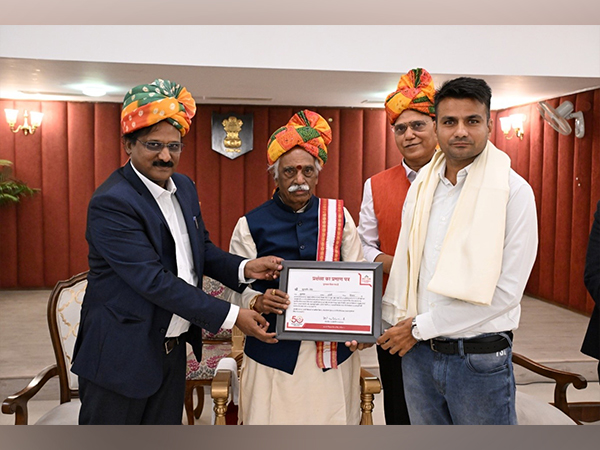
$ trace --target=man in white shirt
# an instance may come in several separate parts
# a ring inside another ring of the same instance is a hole
[[[135,87],[126,94],[121,119],[124,147],[131,160],[117,170],[96,190],[90,201],[86,234],[89,247],[89,265],[88,284],[83,302],[72,371],[78,375],[81,404],[79,424],[181,424],[185,386],[186,358],[186,341],[191,344],[199,361],[201,357],[202,341],[201,327],[215,333],[220,327],[231,328],[235,323],[244,333],[268,343],[276,343],[275,334],[267,332],[268,322],[254,311],[243,309],[205,294],[200,287],[203,273],[240,292],[255,278],[274,280],[281,268],[281,259],[272,256],[247,260],[219,249],[210,240],[202,219],[195,184],[186,176],[175,173],[183,146],[181,139],[189,130],[196,108],[194,100],[183,86],[159,78],[152,83]]]
[[[385,108],[388,119],[394,133],[395,143],[403,158],[400,164],[377,174],[365,181],[358,231],[361,239],[365,259],[370,262],[382,262],[384,274],[383,279],[383,291],[386,286],[393,259],[401,224],[402,207],[408,190],[421,168],[431,160],[437,145],[434,123],[435,111],[433,106],[435,90],[431,75],[424,69],[417,67],[401,77],[396,90],[386,97]],[[389,425],[406,425],[410,424],[404,393],[401,357],[397,354],[391,354],[378,345],[377,352],[381,379],[383,386],[385,421]],[[394,324],[383,324],[386,328]]]
[[[537,253],[537,222],[534,196],[531,186],[511,169],[509,157],[487,141],[493,125],[490,116],[491,89],[484,80],[462,77],[447,82],[435,93],[436,130],[441,151],[419,174],[409,191],[404,207],[402,228],[383,303],[383,313],[386,320],[396,324],[379,338],[378,343],[383,348],[403,356],[404,383],[411,424],[516,424],[514,377],[511,358],[512,332],[519,324],[521,298]]]

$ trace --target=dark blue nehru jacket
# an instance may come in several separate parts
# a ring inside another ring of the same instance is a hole
[[[257,247],[257,257],[275,255],[288,260],[306,260],[315,261],[317,252],[319,199],[313,195],[310,199],[304,212],[296,213],[281,201],[277,191],[272,199],[251,211],[246,216],[250,232]],[[280,341],[276,344],[266,344],[248,335],[246,339],[245,350],[246,355],[261,364],[292,374],[296,364],[301,341]],[[278,281],[270,281],[260,280],[253,283],[252,287],[256,290],[264,293],[269,289],[278,288]],[[342,342],[338,347],[338,365],[346,360],[352,353]],[[275,331],[276,315],[272,313],[264,316],[269,323],[269,332]]]

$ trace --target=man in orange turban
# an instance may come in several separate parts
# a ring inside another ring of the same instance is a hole
[[[390,124],[394,125],[397,119],[404,111],[408,109],[420,112],[433,118],[435,117],[434,99],[435,93],[435,89],[432,77],[425,69],[419,68],[411,70],[406,74],[401,77],[396,90],[387,96],[385,103],[385,108]]]
[[[186,135],[191,125],[191,120],[194,116],[196,111],[196,105],[193,98],[186,88],[167,80],[158,79],[151,83],[134,87],[125,95],[121,117],[121,123],[122,133],[125,135],[165,120],[179,131],[182,137]]]
[[[275,131],[269,140],[267,147],[267,156],[268,164],[272,165],[286,152],[298,146],[303,149],[314,157],[323,165],[327,162],[327,146],[331,141],[332,137],[331,130],[326,120],[318,114],[309,110],[303,110],[294,115],[286,125]]]
[[[384,278],[384,292],[393,259],[401,224],[402,207],[409,187],[420,169],[431,160],[437,144],[437,140],[433,119],[435,117],[434,96],[435,91],[431,75],[424,69],[416,68],[401,77],[396,90],[387,97],[385,105],[388,120],[391,125],[396,145],[403,157],[401,164],[379,173],[365,182],[358,230],[361,238],[365,260],[383,262]],[[401,363],[399,355],[393,355],[377,346],[378,357],[384,394],[384,409],[387,424],[410,424],[404,394]]]
[[[256,312],[235,306],[205,294],[201,289],[203,273],[240,292],[251,279],[275,279],[282,259],[270,256],[249,261],[223,251],[211,243],[203,222],[195,184],[191,179],[175,172],[183,146],[181,139],[188,131],[196,109],[194,100],[185,88],[166,80],[158,79],[152,83],[135,87],[126,94],[121,119],[124,147],[131,160],[116,170],[96,191],[90,200],[86,236],[89,246],[89,271],[72,369],[78,376],[81,405],[79,420],[80,424],[181,424],[185,386],[186,360],[186,341],[191,344],[198,360],[201,360],[202,338],[201,327],[215,333],[221,327],[230,328],[235,324],[246,334],[264,342],[275,343],[275,333],[265,332],[268,322]]]
[[[275,131],[268,142],[267,157],[277,188],[272,198],[240,218],[234,230],[230,245],[230,252],[250,258],[274,253],[288,260],[322,261],[327,260],[359,261],[363,259],[360,241],[352,218],[340,200],[320,198],[313,195],[322,165],[327,161],[327,146],[331,141],[331,130],[326,120],[315,112],[304,110],[294,115],[286,125]],[[360,413],[360,394],[359,390],[360,360],[355,343],[345,343],[283,340],[272,346],[267,345],[252,337],[247,337],[245,345],[245,357],[242,369],[239,417],[247,424],[358,424]],[[278,289],[278,282],[266,280],[255,282],[242,293],[229,295],[232,302],[262,313],[271,325],[268,331],[274,331],[277,316],[289,307],[288,294]]]

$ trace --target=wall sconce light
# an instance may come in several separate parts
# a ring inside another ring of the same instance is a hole
[[[22,130],[24,135],[33,134],[35,131],[41,124],[44,114],[39,112],[31,112],[31,126],[28,122],[29,115],[27,110],[25,110],[23,119],[24,119],[23,125],[19,125],[16,129],[15,127],[19,111],[14,109],[5,109],[6,120],[9,125],[12,132],[17,133]]]
[[[524,134],[523,123],[526,118],[525,114],[514,114],[507,117],[499,117],[501,127],[506,139],[511,139],[515,136],[522,140]],[[511,129],[513,130],[513,134],[509,136]]]

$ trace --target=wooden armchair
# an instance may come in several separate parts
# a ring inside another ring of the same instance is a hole
[[[554,390],[554,402],[549,403],[571,418],[575,423],[580,425],[584,422],[593,422],[600,421],[600,402],[579,402],[569,403],[567,399],[567,388],[572,385],[579,390],[587,387],[587,380],[581,375],[569,372],[557,370],[538,363],[524,356],[517,353],[513,353],[513,363],[523,367],[541,376],[554,380],[556,384]],[[519,393],[517,393],[517,410],[519,407]]]
[[[204,386],[210,386],[213,379],[218,362],[225,357],[234,357],[240,367],[242,358],[244,335],[235,327],[231,329],[221,329],[215,335],[203,329],[203,352],[201,361],[197,361],[190,345],[187,357],[186,384],[184,403],[188,425],[193,425],[196,419],[200,418],[204,405]],[[212,296],[223,299],[225,286],[215,280],[205,276],[203,280],[203,290]],[[193,401],[196,396],[196,402]]]
[[[47,316],[52,344],[56,358],[56,363],[43,369],[29,384],[26,388],[4,400],[2,404],[2,413],[7,414],[15,414],[15,425],[28,425],[28,412],[27,403],[52,377],[58,377],[60,388],[60,404],[41,418],[36,424],[77,424],[80,406],[78,395],[78,377],[70,371],[74,346],[78,331],[81,306],[87,283],[87,270],[67,280],[58,282],[50,295],[47,311]],[[202,410],[204,394],[198,395],[198,405],[194,409],[193,402],[193,393],[205,385],[210,385],[212,375],[207,379],[200,375],[215,368],[218,360],[225,356],[236,356],[236,350],[240,361],[243,345],[243,336],[232,339],[231,330],[225,330],[215,335],[205,332],[205,352],[201,362],[196,361],[193,354],[188,355],[188,362],[185,397],[185,407],[189,423],[193,424],[194,416],[198,419]],[[203,282],[203,289],[210,294],[218,296],[222,293],[222,285],[206,276]],[[220,293],[214,291],[220,289]]]
[[[213,379],[211,386],[211,395],[214,404],[215,420],[214,425],[224,425],[228,424],[227,418],[228,414],[228,401],[230,397],[232,386],[232,378],[234,375],[229,370],[218,370]],[[381,392],[381,385],[380,380],[365,369],[361,368],[360,380],[361,398],[361,416],[360,425],[373,425],[373,419],[372,412],[374,408],[374,395]],[[238,368],[240,365],[241,357],[238,361]],[[235,376],[239,376],[239,372]]]
[[[2,404],[2,413],[7,414],[15,414],[15,425],[28,425],[28,402],[52,377],[58,377],[60,389],[60,401],[58,405],[43,416],[36,424],[77,424],[80,405],[78,398],[78,381],[77,376],[70,372],[71,362],[79,324],[81,306],[87,283],[87,272],[83,272],[65,281],[59,281],[51,292],[47,309],[47,318],[52,344],[56,359],[56,363],[45,368],[22,390],[4,400]]]

